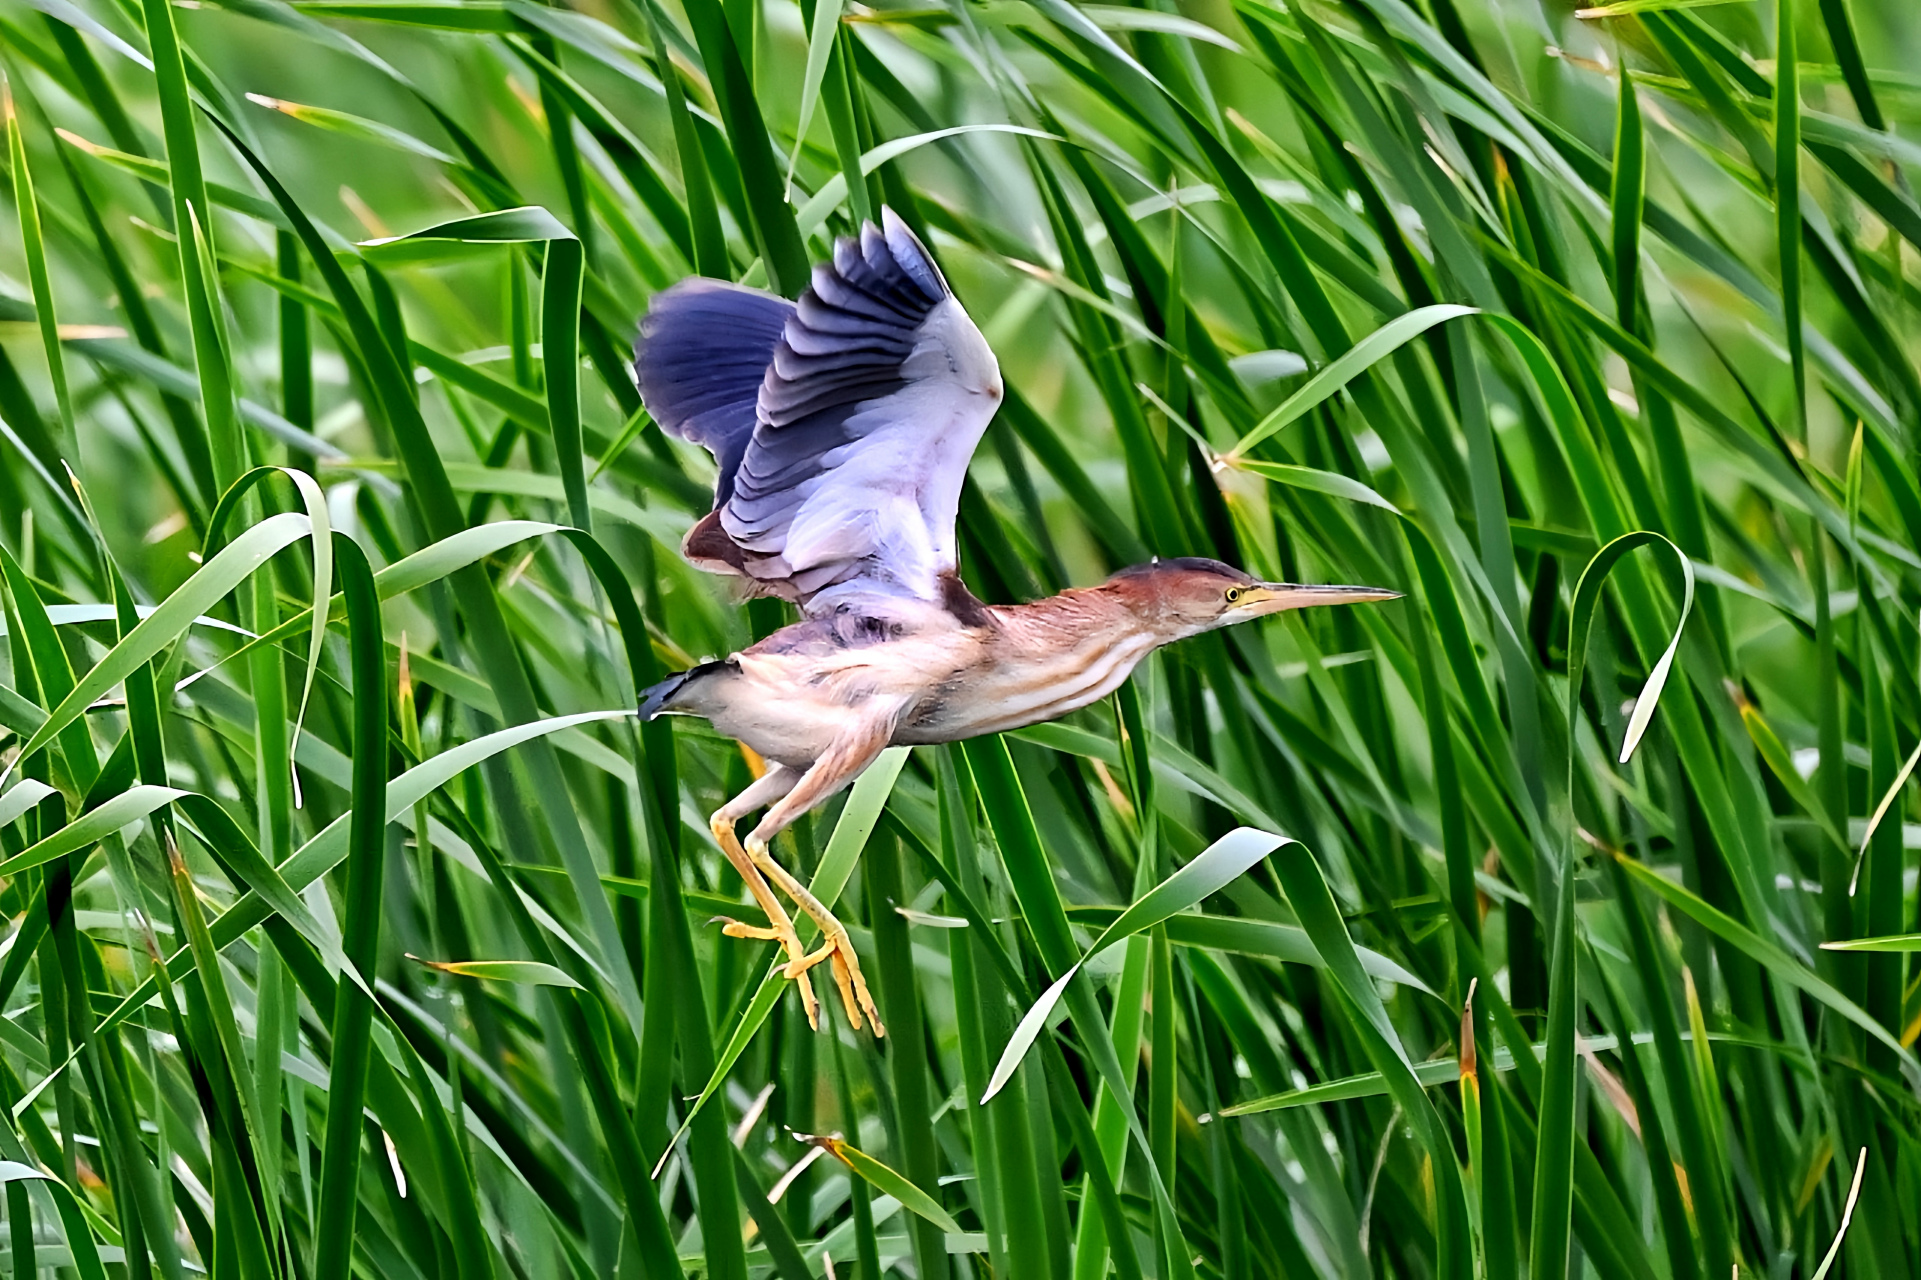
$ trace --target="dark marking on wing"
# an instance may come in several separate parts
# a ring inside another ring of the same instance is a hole
[[[861,438],[851,421],[864,404],[883,398],[908,385],[903,367],[930,312],[949,295],[923,246],[904,225],[892,221],[888,233],[868,223],[858,237],[838,240],[831,264],[819,265],[772,351],[759,399],[760,424],[747,445],[729,512],[729,522],[747,542],[780,536],[802,500],[796,486],[829,468],[826,455]]]
[[[994,626],[994,620],[987,606],[968,589],[956,571],[940,574],[939,582],[942,595],[942,606],[964,626],[973,628]]]
[[[742,652],[747,656],[762,656],[806,654],[828,654],[843,647],[833,632],[832,618],[814,618],[783,627]]]
[[[776,347],[796,304],[770,294],[716,280],[691,277],[653,296],[642,324],[634,366],[641,396],[650,414],[666,433],[707,447],[720,466],[714,507],[723,507],[734,495],[736,474],[755,430],[759,394]]]
[[[751,566],[769,557],[740,546],[727,532],[721,521],[719,509],[703,517],[693,525],[683,539],[681,551],[690,563],[709,572],[737,574],[745,581],[744,594],[748,596],[770,596],[799,604],[801,594],[790,580],[778,577],[760,577]]]
[[[715,511],[690,532],[683,550],[701,568],[746,577],[756,593],[789,599],[808,612],[891,598],[940,599],[931,577],[953,565],[953,511],[960,476],[1001,395],[997,366],[977,328],[959,306],[925,246],[891,210],[883,209],[880,223],[836,244],[831,262],[819,265],[798,302],[714,280],[687,280],[654,296],[636,348],[636,373],[644,402],[665,432],[707,446],[718,462]],[[954,615],[973,627],[989,620],[965,589],[948,593]],[[859,626],[842,637],[854,645],[888,637]],[[845,583],[851,588],[824,600],[821,593]]]

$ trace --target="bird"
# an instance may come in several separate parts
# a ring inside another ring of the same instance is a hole
[[[954,528],[967,465],[1005,394],[997,359],[921,240],[890,207],[837,243],[797,301],[737,284],[692,276],[652,296],[635,345],[635,375],[645,408],[666,434],[708,448],[718,466],[714,507],[688,531],[681,551],[693,566],[739,578],[747,593],[793,603],[801,618],[735,654],[679,671],[640,693],[639,715],[691,714],[749,748],[766,764],[758,779],[711,815],[710,832],[770,922],[767,927],[721,918],[725,935],[778,942],[812,1027],[820,1024],[809,971],[828,962],[851,1027],[886,1034],[845,926],[768,852],[774,836],[854,781],[888,746],[948,743],[1054,720],[1110,694],[1152,650],[1204,632],[1300,607],[1391,600],[1400,593],[1380,588],[1265,582],[1218,560],[1178,555],[1123,569],[1103,582],[1019,605],[984,604],[960,578]],[[820,927],[819,948],[807,951],[775,887]],[[766,810],[743,841],[737,824]]]

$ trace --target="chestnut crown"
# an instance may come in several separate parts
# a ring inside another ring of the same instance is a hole
[[[1265,582],[1221,561],[1199,557],[1162,558],[1118,571],[1104,585],[1148,626],[1177,638],[1296,608],[1319,605],[1364,603],[1398,598],[1401,593],[1377,587]]]

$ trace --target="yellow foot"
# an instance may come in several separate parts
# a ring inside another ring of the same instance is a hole
[[[840,993],[852,1028],[857,1031],[862,1028],[863,1010],[876,1038],[884,1037],[885,1032],[869,990],[860,970],[858,959],[845,928],[830,913],[823,922],[827,940],[817,951],[789,962],[782,971],[788,976],[804,981],[808,970],[824,961],[831,962],[831,971]]]
[[[727,936],[779,942],[791,963],[803,959],[806,953],[790,917],[770,888],[755,861],[741,846],[736,836],[733,821],[724,809],[711,817],[710,829],[726,857],[735,868],[770,921],[768,926],[752,925],[725,919],[723,931]],[[803,974],[797,981],[810,1027],[818,1031],[818,1002],[810,982]]]
[[[769,855],[765,839],[756,832],[743,842],[743,852],[756,868],[784,892],[822,930],[823,944],[815,953],[793,955],[782,970],[788,976],[797,980],[822,961],[829,960],[853,1030],[861,1030],[863,1009],[877,1038],[885,1034],[846,930],[819,899]]]
[[[819,1030],[819,1003],[804,967],[799,973],[790,972],[793,964],[807,959],[803,947],[789,922],[785,928],[755,925],[725,917],[716,917],[710,923],[721,922],[724,936],[754,940],[780,942],[789,957],[789,962],[781,967],[782,975],[794,980],[801,996],[804,1011],[812,1029]]]
[[[780,930],[772,927],[754,925],[739,921],[729,917],[717,916],[710,919],[709,923],[719,923],[723,925],[723,934],[730,937],[767,941],[786,942],[786,935]]]

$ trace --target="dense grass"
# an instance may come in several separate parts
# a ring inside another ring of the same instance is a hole
[[[35,0],[0,8],[12,214],[0,242],[0,574],[5,602],[0,978],[0,1270],[83,1276],[825,1276],[1324,1276],[1903,1277],[1921,1273],[1921,1011],[1910,944],[1821,949],[1917,929],[1908,772],[1921,731],[1921,401],[1917,325],[1921,31],[1904,0],[1612,5],[1630,16],[1577,18],[1561,0],[1140,0],[1139,7],[801,0],[355,2]],[[1252,625],[1168,650],[1107,705],[1006,739],[892,755],[775,850],[840,893],[890,1034],[811,1033],[764,946],[721,938],[711,916],[754,917],[704,822],[757,764],[698,722],[635,724],[635,689],[784,621],[678,560],[678,536],[706,508],[711,464],[648,423],[625,367],[648,294],[694,270],[798,292],[810,261],[885,201],[921,230],[1000,354],[1010,391],[962,500],[964,571],[983,597],[1028,598],[1155,554],[1215,554],[1267,577],[1394,585],[1404,601]],[[1139,900],[1074,980],[1030,1053],[1003,1055],[1023,1013]],[[1249,866],[1198,905],[1193,879]]]

